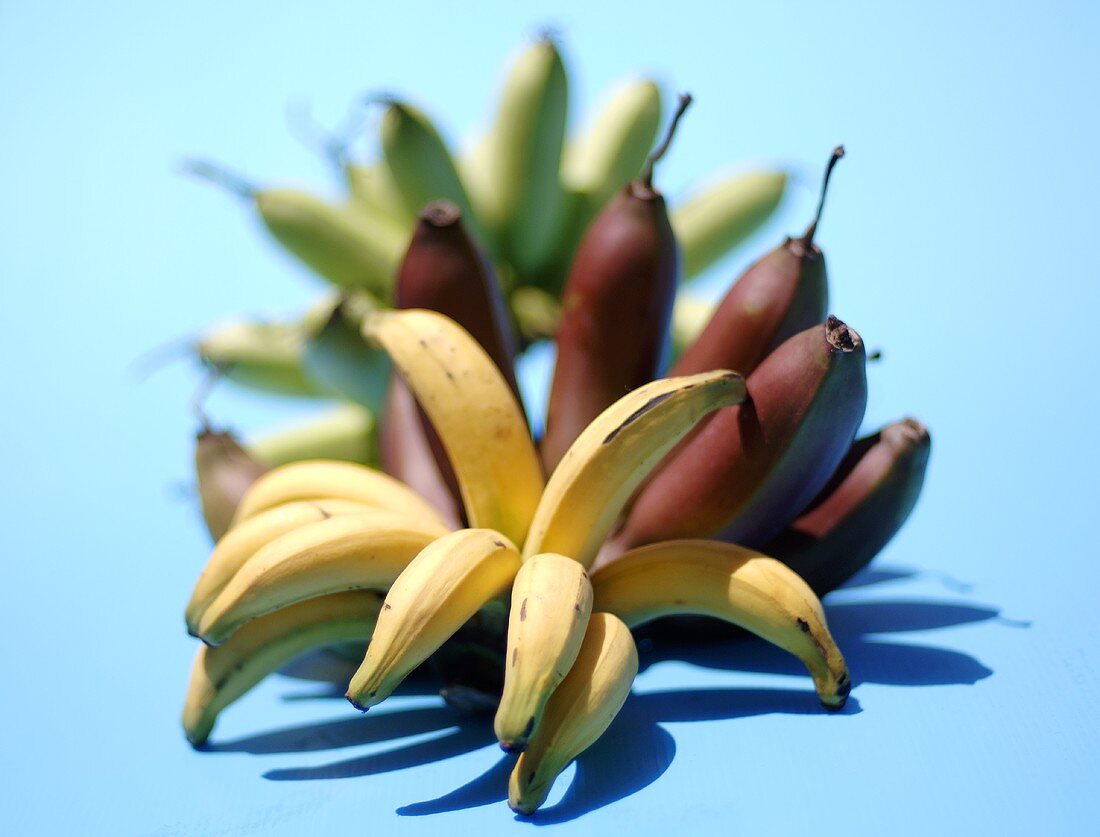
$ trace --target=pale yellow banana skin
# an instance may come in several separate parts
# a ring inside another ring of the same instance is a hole
[[[594,743],[607,729],[627,698],[638,669],[638,655],[633,639],[627,626],[615,616],[604,612],[595,612],[591,616],[582,646],[571,670],[549,699],[540,724],[516,763],[509,781],[509,806],[518,813],[530,814],[544,802],[556,778],[574,758]]]
[[[200,338],[194,346],[194,351],[202,360],[219,368],[225,377],[243,386],[265,391],[307,397],[323,397],[325,393],[318,385],[310,380],[302,368],[302,359],[305,346],[305,331],[301,323],[280,322],[231,321],[216,326]]]
[[[485,605],[509,589],[521,563],[517,548],[501,533],[488,529],[464,529],[439,538],[417,555],[390,587],[372,639],[362,663],[350,681],[346,697],[358,709],[365,710],[387,698],[409,673],[435,651]]]
[[[522,750],[533,731],[537,730],[548,699],[571,669],[582,644],[592,608],[592,587],[584,568],[573,559],[554,553],[542,553],[525,560],[513,584],[505,663],[505,682],[494,725],[498,740],[505,751]]]
[[[421,550],[439,536],[437,528],[413,522],[403,516],[380,510],[339,515],[299,527],[273,540],[248,559],[205,610],[199,624],[199,637],[209,645],[218,645],[249,621],[306,599],[350,589],[386,589]]]
[[[733,544],[706,540],[682,540],[657,543],[625,552],[613,562],[592,573],[596,608],[616,614],[632,627],[665,615],[694,614],[716,617],[736,624],[795,655],[805,664],[813,678],[819,698],[827,709],[840,709],[845,703],[852,684],[842,655],[830,633],[820,601],[807,584],[783,563],[759,553]]]
[[[410,518],[446,530],[446,523],[429,503],[398,480],[377,470],[357,464],[328,460],[307,460],[293,463],[274,469],[257,480],[242,499],[234,518],[235,526],[264,510],[293,501],[304,501],[327,498],[348,500],[406,515]]]
[[[787,179],[785,172],[760,171],[727,177],[689,199],[671,214],[670,221],[683,257],[683,276],[689,279],[700,273],[748,237],[770,217],[782,199]]]
[[[602,412],[578,437],[557,466],[542,495],[524,545],[524,557],[543,552],[555,552],[572,557],[586,567],[590,566],[627,501],[651,469],[706,413],[744,400],[745,388],[743,377],[731,371],[720,370],[691,376],[656,380],[631,392]]]
[[[301,501],[284,504],[262,512],[230,529],[217,543],[197,582],[185,611],[185,619],[189,633],[197,637],[202,614],[242,566],[260,549],[280,536],[306,525],[337,515],[369,512],[371,507],[352,501],[320,499],[315,501]]]
[[[338,642],[368,642],[383,600],[381,594],[373,591],[351,591],[307,600],[255,620],[239,630],[226,642],[216,648],[202,646],[195,659],[185,699],[183,725],[188,740],[197,747],[207,741],[221,712],[269,675],[306,652]]]
[[[497,530],[516,543],[523,542],[543,488],[541,464],[522,411],[513,394],[494,362],[468,333],[448,317],[432,311],[413,309],[371,314],[364,327],[364,334],[388,353],[442,441],[458,481],[470,526]]]
[[[251,454],[266,464],[276,467],[300,461],[322,459],[367,464],[376,458],[376,422],[372,411],[356,404],[344,403],[302,423],[276,430],[248,442],[246,446]]]

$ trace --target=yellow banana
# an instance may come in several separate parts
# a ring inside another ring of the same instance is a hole
[[[303,423],[275,430],[248,442],[246,446],[249,453],[266,464],[275,467],[304,460],[327,459],[366,464],[377,460],[376,421],[372,412],[356,404],[346,403],[330,409]]]
[[[660,126],[661,112],[661,97],[659,88],[651,79],[629,80],[619,85],[602,105],[590,128],[582,135],[569,143],[562,165],[562,177],[567,186],[584,194],[587,214],[592,216],[625,184],[638,176],[652,148]]]
[[[558,239],[566,224],[565,197],[560,178],[560,168],[568,105],[568,84],[565,69],[556,46],[550,38],[543,38],[524,51],[512,67],[506,79],[494,124],[489,133],[490,148],[481,199],[486,214],[485,225],[499,238],[503,252],[521,275],[537,274],[553,257]]]
[[[236,525],[265,510],[288,502],[324,498],[344,499],[403,514],[413,520],[442,529],[448,528],[434,508],[401,482],[377,470],[352,463],[327,460],[307,460],[292,463],[270,471],[255,482],[240,503],[233,521]]]
[[[829,632],[820,602],[808,585],[783,563],[749,549],[723,542],[703,540],[665,541],[628,551],[592,575],[596,607],[616,614],[632,627],[658,617],[675,614],[695,614],[713,616],[737,624],[797,656],[809,669],[822,704],[830,710],[843,707],[852,685],[842,656]]]
[[[204,611],[199,624],[199,635],[208,645],[218,645],[249,621],[305,599],[351,589],[386,589],[418,552],[438,537],[438,527],[410,522],[408,518],[387,511],[375,510],[361,513],[339,515],[305,525],[284,534],[262,547],[247,560]]]
[[[704,270],[749,236],[769,218],[778,205],[783,195],[787,178],[785,173],[773,171],[760,171],[726,178],[687,201],[673,212],[670,220],[682,253],[684,278],[691,278]]]
[[[525,536],[543,487],[541,465],[522,411],[496,364],[467,332],[446,316],[432,311],[413,309],[371,314],[365,326],[365,335],[386,350],[440,437],[458,481],[470,526],[495,529],[519,544]]]
[[[365,710],[385,699],[415,667],[425,660],[485,605],[508,590],[520,566],[520,556],[514,545],[500,533],[487,529],[464,529],[437,539],[416,556],[390,587],[372,639],[362,663],[352,678],[347,691],[347,699],[359,709]]]
[[[245,694],[267,676],[306,652],[335,643],[369,641],[382,601],[381,595],[373,591],[355,591],[334,594],[304,601],[255,620],[239,630],[226,642],[216,648],[201,646],[193,665],[183,712],[183,726],[189,742],[197,746],[206,742],[221,711]]]
[[[549,699],[541,722],[514,766],[509,783],[509,806],[518,813],[530,814],[544,802],[556,778],[574,758],[594,743],[604,732],[618,713],[629,694],[638,666],[637,650],[629,630],[618,618],[608,613],[598,612],[592,614],[580,651],[571,670]]]
[[[276,538],[301,527],[336,515],[369,512],[369,506],[344,500],[319,499],[312,501],[289,502],[261,512],[229,530],[217,543],[197,582],[185,612],[185,619],[189,633],[197,637],[200,621],[205,610],[244,564],[258,551]]]
[[[507,643],[504,688],[495,719],[495,732],[502,747],[507,751],[522,750],[533,731],[537,730],[547,701],[572,667],[581,646],[592,609],[592,588],[584,568],[573,559],[554,553],[544,553],[530,557],[524,562],[513,584]]]
[[[706,414],[713,410],[742,401],[745,393],[744,379],[736,373],[720,370],[697,375],[656,380],[625,395],[593,420],[569,448],[546,485],[523,547],[525,558],[540,552],[555,552],[572,557],[586,567],[590,566],[619,514],[637,486],[668,451]]]

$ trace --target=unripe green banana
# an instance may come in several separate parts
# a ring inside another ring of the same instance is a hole
[[[544,553],[527,558],[513,583],[503,692],[495,718],[495,732],[502,748],[508,751],[522,750],[539,723],[548,700],[571,668],[581,647],[592,608],[592,587],[584,568],[573,559],[554,553]]]
[[[367,343],[361,333],[362,324],[370,312],[381,306],[366,295],[343,296],[333,304],[321,325],[309,331],[305,343],[302,360],[303,368],[312,380],[331,394],[356,403],[368,409],[376,415],[381,415],[390,378],[391,364],[386,354]]]
[[[490,148],[481,199],[484,225],[500,243],[502,253],[515,267],[520,276],[538,275],[552,259],[567,222],[564,191],[560,179],[560,169],[568,106],[568,84],[565,69],[556,46],[550,38],[542,38],[522,53],[507,76],[495,122],[489,134]]]
[[[381,226],[389,227],[393,236],[406,240],[411,230],[411,219],[407,217],[402,199],[384,159],[372,165],[343,161],[342,166],[349,196],[352,202],[371,219]]]
[[[748,237],[768,219],[779,204],[785,190],[787,174],[775,171],[760,171],[726,178],[691,198],[672,213],[671,222],[683,254],[683,274],[686,279],[696,276]]]
[[[548,701],[540,724],[517,761],[511,775],[509,785],[509,806],[518,813],[530,814],[545,801],[555,779],[575,757],[592,745],[604,732],[618,713],[628,696],[638,669],[638,654],[630,631],[622,621],[609,613],[598,612],[591,615],[580,651],[570,671]]]
[[[195,353],[206,364],[220,370],[223,377],[243,386],[263,391],[295,396],[324,397],[326,392],[308,377],[302,366],[305,343],[305,332],[301,324],[290,322],[261,322],[240,320],[226,323],[211,330],[198,339],[194,346]]]
[[[251,455],[264,463],[273,467],[303,460],[318,459],[348,461],[363,464],[374,464],[377,460],[377,427],[373,412],[356,404],[345,403],[329,409],[310,420],[270,432],[247,443],[246,448]]]
[[[686,347],[698,337],[714,314],[717,304],[693,296],[686,292],[681,292],[676,297],[670,326],[673,364],[683,353]]]
[[[588,129],[568,144],[562,166],[562,180],[571,188],[584,195],[584,206],[581,212],[582,228],[622,186],[638,176],[653,146],[660,125],[661,109],[660,88],[648,78],[621,82],[602,104],[596,117]]]
[[[514,545],[500,533],[489,529],[465,529],[438,538],[419,552],[394,581],[387,594],[378,623],[362,664],[349,683],[346,697],[357,708],[365,710],[385,699],[415,667],[424,661],[488,602],[507,592],[520,566],[520,556]]]
[[[224,644],[215,648],[201,646],[192,669],[183,715],[183,726],[188,739],[196,747],[206,742],[221,711],[245,694],[267,676],[306,652],[338,642],[365,642],[370,639],[382,600],[380,594],[372,591],[352,591],[307,600],[255,620],[239,630]]]
[[[445,199],[458,207],[465,224],[479,241],[486,241],[473,207],[447,146],[436,128],[423,112],[409,104],[391,100],[386,108],[381,124],[381,144],[385,162],[402,204],[404,218],[410,227],[430,203]]]

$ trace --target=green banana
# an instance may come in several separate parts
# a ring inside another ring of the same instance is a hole
[[[221,371],[223,377],[248,388],[274,393],[304,397],[325,397],[325,390],[308,377],[302,366],[306,335],[302,324],[293,322],[266,322],[239,320],[225,323],[212,329],[197,340],[192,348],[202,362]]]
[[[381,306],[365,295],[343,296],[331,308],[322,326],[309,332],[305,342],[302,360],[303,368],[313,381],[332,394],[364,406],[377,416],[383,411],[390,376],[391,365],[387,355],[371,346],[363,338],[361,328],[366,316]]]
[[[307,421],[273,431],[247,442],[246,449],[253,457],[272,467],[303,460],[322,459],[347,461],[370,465],[377,461],[377,423],[371,411],[356,404],[345,403],[329,409]]]

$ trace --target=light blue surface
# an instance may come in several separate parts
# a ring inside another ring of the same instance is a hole
[[[754,834],[1082,834],[1096,831],[1090,798],[1100,777],[1098,555],[1093,536],[1100,457],[1096,440],[1097,194],[1096,38],[1100,17],[1094,4],[826,4],[630,3],[588,12],[581,3],[545,3],[539,15],[505,3],[411,6],[345,3],[289,4],[4,3],[0,7],[0,318],[4,379],[0,618],[3,653],[4,778],[0,787],[5,833],[111,834],[498,833],[523,829],[501,801],[505,782],[496,751],[484,726],[461,721],[424,696],[398,698],[362,719],[318,685],[276,677],[227,712],[215,735],[231,752],[194,753],[183,741],[177,717],[194,645],[182,632],[181,610],[209,546],[179,486],[188,483],[193,421],[185,406],[197,374],[177,364],[138,384],[128,365],[147,348],[238,312],[294,310],[318,285],[269,246],[232,200],[174,173],[183,154],[209,154],[259,178],[325,183],[329,173],[286,130],[286,102],[308,97],[329,122],[363,89],[404,91],[430,105],[455,137],[470,135],[483,118],[499,67],[523,37],[549,21],[561,31],[577,84],[577,115],[619,74],[647,69],[698,100],[659,179],[673,199],[704,174],[731,161],[780,161],[803,176],[778,221],[715,276],[716,287],[754,254],[807,223],[821,166],[836,141],[847,143],[819,238],[829,257],[835,310],[886,355],[871,371],[870,426],[912,413],[930,424],[935,446],[926,492],[913,519],[862,585],[829,598],[829,616],[856,678],[852,712],[834,717],[815,711],[808,680],[780,654],[755,644],[719,648],[689,661],[653,660],[609,736],[559,781],[542,821],[561,833],[718,832]],[[304,405],[225,391],[210,402],[214,415],[249,430],[305,410]]]

